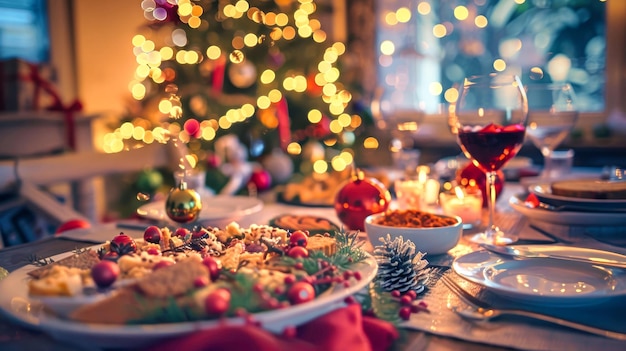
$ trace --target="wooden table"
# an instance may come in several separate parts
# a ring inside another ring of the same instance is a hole
[[[13,324],[4,317],[0,317],[0,347],[3,351],[24,350],[78,350],[75,346],[64,344],[36,331],[29,330]],[[93,245],[93,241],[79,241],[62,237],[46,239],[41,241],[0,250],[0,267],[4,267],[11,271],[25,264],[25,258],[31,253],[35,252],[41,256],[49,256],[81,247]],[[423,332],[413,331],[406,331],[404,338],[396,343],[393,350],[423,350],[428,351],[461,350],[479,351],[506,350],[498,347],[438,336]],[[335,212],[330,209],[320,209],[302,208],[271,204],[262,211],[249,220],[255,223],[267,223],[269,219],[283,211],[294,213],[301,211],[309,214],[314,213],[324,213],[336,221]],[[509,190],[501,198],[498,205],[505,212],[507,197],[513,192],[522,190],[519,185],[509,185]],[[143,231],[138,229],[124,229],[125,233],[134,237],[140,237]],[[120,230],[110,224],[110,234]],[[461,244],[468,245],[467,241],[463,238]],[[244,221],[241,226],[249,224]],[[449,264],[450,257],[445,258]]]

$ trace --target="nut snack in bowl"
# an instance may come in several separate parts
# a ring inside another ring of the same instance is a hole
[[[457,216],[452,216],[436,214],[417,210],[393,210],[381,213],[368,216],[365,221],[365,228],[368,236],[373,245],[377,244],[379,240],[389,234],[392,238],[401,236],[405,239],[413,242],[418,250],[432,255],[443,254],[457,245],[461,237],[463,228],[461,218]]]

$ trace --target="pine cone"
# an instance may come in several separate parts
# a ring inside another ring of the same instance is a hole
[[[376,280],[384,291],[390,291],[397,290],[403,293],[413,289],[417,294],[423,291],[428,280],[428,269],[425,269],[429,262],[422,258],[426,255],[420,252],[416,253],[415,246],[410,240],[404,241],[402,236],[396,237],[393,241],[388,233],[385,238],[379,239],[383,244],[375,247],[374,256],[379,266]]]

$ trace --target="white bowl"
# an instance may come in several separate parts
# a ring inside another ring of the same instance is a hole
[[[440,227],[402,227],[382,225],[376,223],[381,217],[385,216],[385,213],[379,213],[368,216],[365,220],[365,229],[370,240],[373,246],[381,245],[380,238],[384,238],[388,233],[393,238],[401,236],[406,240],[410,240],[415,244],[416,250],[432,255],[444,254],[457,245],[461,237],[463,229],[461,217],[455,216],[441,215],[437,214],[437,216],[451,218],[455,220],[454,224]]]

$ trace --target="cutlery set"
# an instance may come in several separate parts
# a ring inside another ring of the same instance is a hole
[[[468,308],[462,309],[456,306],[451,309],[460,316],[469,320],[482,321],[489,321],[501,316],[519,316],[547,322],[581,331],[614,339],[621,340],[626,340],[626,334],[602,329],[539,313],[529,311],[514,309],[497,309],[485,302],[477,298],[462,288],[447,274],[443,274],[440,279],[445,286],[468,306]]]

